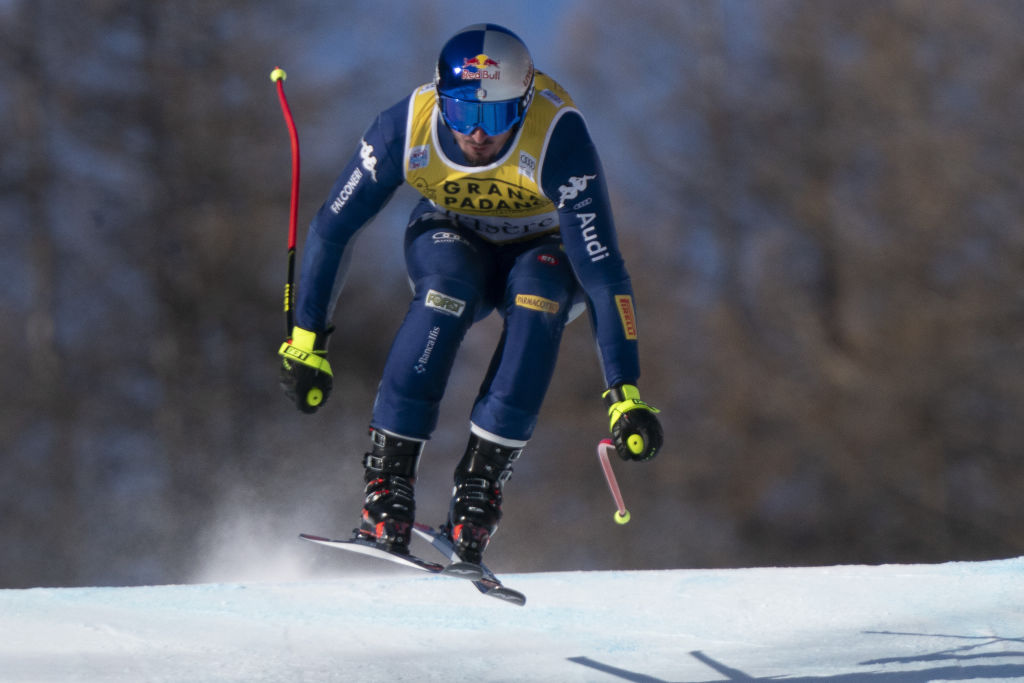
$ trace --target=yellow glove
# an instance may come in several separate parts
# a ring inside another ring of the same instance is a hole
[[[663,444],[663,431],[659,421],[655,414],[661,411],[640,400],[637,386],[626,384],[621,384],[609,389],[602,395],[608,407],[612,440],[618,454],[622,459],[642,461],[651,459],[656,456]]]
[[[302,412],[312,414],[325,403],[332,389],[333,384],[331,367],[326,358],[327,339],[331,330],[319,334],[297,327],[293,328],[292,337],[284,342],[278,351],[282,359],[280,383],[287,397],[294,402]]]

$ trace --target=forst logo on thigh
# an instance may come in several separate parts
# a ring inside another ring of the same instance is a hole
[[[466,302],[460,299],[445,294],[432,289],[430,289],[425,298],[425,306],[456,317],[460,317],[463,313],[466,306]]]

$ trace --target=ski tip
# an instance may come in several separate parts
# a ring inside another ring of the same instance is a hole
[[[518,591],[502,586],[500,586],[487,591],[487,595],[518,606],[525,606],[526,600],[526,596]]]

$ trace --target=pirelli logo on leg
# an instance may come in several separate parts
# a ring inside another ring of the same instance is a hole
[[[461,317],[466,306],[466,302],[455,297],[430,289],[427,293],[425,299],[425,306],[456,317]]]
[[[560,307],[558,302],[542,297],[534,295],[521,294],[517,294],[515,302],[517,306],[529,309],[543,312],[553,314],[558,312]]]
[[[637,340],[638,338],[636,319],[632,296],[628,295],[616,295],[615,298],[616,305],[623,327],[625,338],[631,340]]]

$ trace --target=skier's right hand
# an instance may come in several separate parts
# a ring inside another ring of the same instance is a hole
[[[333,385],[331,368],[326,358],[327,339],[331,330],[319,334],[294,326],[291,338],[285,341],[279,349],[279,355],[283,358],[280,374],[280,384],[287,397],[296,404],[300,411],[311,414],[326,402]]]

